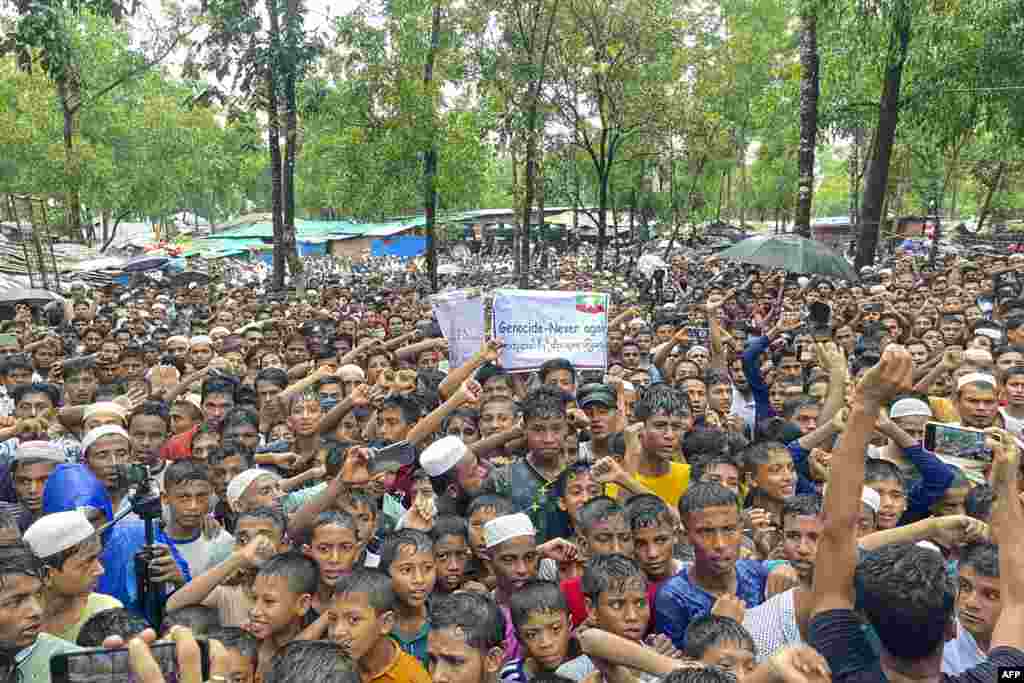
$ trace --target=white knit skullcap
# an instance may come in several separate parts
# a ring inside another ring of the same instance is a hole
[[[536,532],[531,520],[525,513],[516,513],[510,515],[500,516],[484,524],[484,533],[486,548],[492,548],[512,538],[527,536],[535,536]]]
[[[226,495],[229,503],[233,509],[236,509],[236,504],[252,483],[262,476],[271,476],[278,480],[280,478],[272,471],[256,468],[251,468],[240,473],[233,478],[227,487]]]
[[[189,338],[183,335],[173,335],[166,340],[165,345],[168,345],[172,342],[183,342],[187,345],[191,344],[190,343]]]
[[[38,441],[29,441],[21,443],[16,449],[13,460],[14,462],[37,461],[42,461],[60,463],[66,463],[67,459],[59,446],[48,441],[36,440]]]
[[[923,416],[932,417],[933,413],[929,405],[920,399],[912,398],[905,398],[897,401],[893,404],[890,410],[890,417],[894,419],[897,418],[911,416]]]
[[[126,420],[127,412],[123,406],[111,401],[92,403],[83,410],[83,423],[90,418],[99,415],[113,415],[118,417],[122,420]]]
[[[23,539],[39,559],[46,558],[73,547],[94,536],[96,531],[83,512],[78,509],[45,515],[32,524],[24,533]]]
[[[90,430],[84,437],[81,444],[83,453],[87,453],[90,447],[99,439],[110,435],[118,435],[130,442],[130,436],[124,428],[116,425],[104,425]]]
[[[966,374],[960,377],[957,382],[957,392],[966,385],[974,383],[982,383],[989,384],[993,387],[998,386],[996,379],[991,374],[974,372]]]
[[[1002,339],[1003,334],[1001,330],[989,327],[980,327],[975,330],[975,335],[985,336],[994,341],[998,341]]]
[[[687,352],[687,357],[689,357],[694,351],[701,350],[706,353],[710,353],[706,347],[699,345],[693,345]]]
[[[212,345],[212,338],[207,335],[198,335],[192,337],[189,341],[190,347],[199,344]]]
[[[222,326],[216,326],[210,330],[210,336],[214,333],[221,332],[226,335],[230,335],[231,331],[227,328]]]
[[[469,452],[467,447],[458,436],[446,436],[430,445],[420,456],[420,464],[430,477],[438,477],[455,467]]]

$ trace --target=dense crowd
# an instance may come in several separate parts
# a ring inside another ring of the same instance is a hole
[[[222,284],[140,280],[127,287],[74,288],[62,309],[15,305],[0,327],[0,678],[27,683],[51,680],[51,663],[87,648],[128,644],[135,681],[163,681],[149,650],[158,634],[177,643],[178,680],[241,683],[566,683],[691,683],[996,681],[998,667],[1024,667],[1024,523],[1020,453],[1024,428],[1024,256],[941,259],[936,267],[901,251],[854,282],[742,266],[686,249],[672,257],[657,277],[594,271],[588,254],[545,258],[544,287],[610,292],[605,371],[578,371],[569,359],[551,357],[534,373],[503,369],[504,340],[491,336],[462,366],[453,363],[416,272],[356,258],[339,271],[323,260],[308,289],[281,295],[228,270]],[[441,281],[449,287],[497,284],[495,270],[466,262]],[[200,673],[198,640],[211,663]]]

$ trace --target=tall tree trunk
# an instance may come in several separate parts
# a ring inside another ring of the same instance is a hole
[[[285,285],[286,265],[286,257],[284,243],[282,156],[280,145],[280,127],[276,86],[276,80],[272,72],[268,70],[267,84],[268,143],[271,168],[272,186],[273,252],[273,286],[277,289],[283,289]]]
[[[1000,185],[1007,166],[1006,161],[1000,161],[997,167],[996,173],[992,182],[988,187],[984,201],[980,210],[976,228],[976,232],[980,234],[984,224],[990,212],[992,198]]]
[[[292,58],[284,74],[285,136],[285,152],[282,185],[282,220],[283,226],[281,243],[288,266],[293,278],[299,276],[303,270],[302,264],[297,252],[296,238],[294,177],[298,145],[297,124],[296,82],[298,75],[295,71],[295,62]],[[295,44],[297,36],[301,35],[301,27],[294,24],[301,21],[297,0],[287,0],[285,21],[286,25],[285,43],[290,54],[295,55],[299,46]]]
[[[891,159],[899,117],[899,101],[903,69],[906,61],[911,37],[910,10],[902,0],[894,20],[890,41],[896,44],[890,53],[895,54],[887,66],[880,103],[878,123],[860,211],[860,236],[855,267],[859,269],[874,262],[881,226],[884,219],[883,207],[888,181]]]
[[[819,62],[816,26],[816,15],[812,8],[806,8],[800,18],[801,26],[800,49],[801,74],[799,111],[800,119],[800,134],[798,164],[798,193],[794,224],[794,232],[810,239],[811,235],[810,225],[814,186],[815,153],[818,123],[818,101],[820,92],[819,73]]]
[[[603,270],[605,240],[607,232],[607,213],[608,203],[609,167],[606,165],[599,170],[598,176],[599,188],[598,198],[599,202],[598,217],[598,239],[595,269],[597,271]]]
[[[435,124],[434,98],[431,89],[435,59],[439,47],[441,24],[441,6],[439,0],[434,0],[433,7],[430,40],[430,48],[427,55],[424,71],[424,82],[427,86],[427,94],[431,99],[431,143],[425,155],[424,168],[424,179],[425,225],[427,244],[427,265],[431,291],[437,291],[437,260],[435,238],[435,212],[437,201],[436,183],[437,165],[437,152],[433,129]]]
[[[82,230],[80,189],[81,175],[80,161],[74,139],[76,131],[76,112],[79,104],[80,94],[76,79],[72,76],[71,78],[60,78],[56,84],[63,118],[64,167],[67,185],[65,196],[66,233],[69,239],[75,242],[84,241],[84,235]],[[73,68],[69,66],[69,71],[73,73]]]
[[[534,200],[536,177],[536,158],[538,146],[537,136],[541,133],[537,130],[538,106],[537,98],[531,93],[531,101],[527,113],[524,183],[523,203],[521,209],[519,240],[520,255],[519,288],[528,289],[530,285],[531,268],[530,249],[531,226],[532,211]]]

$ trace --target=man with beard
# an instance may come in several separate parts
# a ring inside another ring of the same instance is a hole
[[[431,478],[434,489],[438,496],[437,502],[439,514],[454,514],[464,518],[469,501],[480,493],[484,481],[489,471],[486,465],[456,436],[447,436],[430,445],[420,456],[420,465]]]

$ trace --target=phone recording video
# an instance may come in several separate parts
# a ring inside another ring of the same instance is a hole
[[[141,683],[141,679],[132,672],[129,665],[129,655],[127,647],[117,649],[94,649],[56,655],[51,660],[51,683]],[[170,641],[154,643],[150,647],[154,660],[159,664],[165,683],[178,683],[180,679],[175,643]],[[198,640],[201,658],[202,680],[207,680],[209,676],[209,647],[206,641]]]

